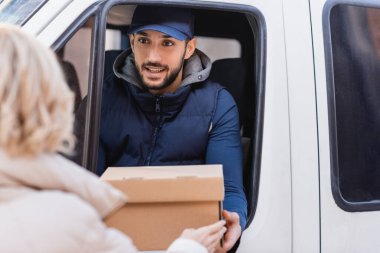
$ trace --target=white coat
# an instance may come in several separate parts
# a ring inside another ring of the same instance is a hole
[[[28,252],[49,253],[86,252],[91,253],[138,252],[129,238],[117,230],[106,227],[102,220],[111,212],[125,203],[126,197],[116,189],[101,181],[94,175],[59,155],[41,155],[36,158],[11,158],[0,150],[0,252],[15,253]],[[169,247],[168,252],[184,252],[203,253],[208,251],[197,242],[187,239],[178,239]]]

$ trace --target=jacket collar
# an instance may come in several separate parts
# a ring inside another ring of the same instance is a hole
[[[202,85],[203,81],[207,79],[210,73],[211,67],[211,60],[204,54],[200,50],[196,50],[194,54],[186,61],[185,61],[183,74],[184,78],[179,88],[173,93],[166,93],[162,95],[154,95],[141,88],[141,81],[134,63],[134,56],[131,49],[129,49],[122,52],[116,59],[113,67],[115,75],[125,81],[123,84],[127,90],[131,93],[142,111],[153,121],[154,121],[157,114],[157,109],[159,106],[159,111],[163,120],[167,120],[175,116],[179,112],[191,90],[199,85]]]
[[[158,113],[161,117],[161,120],[167,120],[176,116],[181,109],[189,94],[191,90],[190,86],[181,87],[177,89],[174,93],[169,93],[162,95],[154,95],[150,93],[144,91],[137,87],[133,85],[127,85],[126,87],[132,95],[135,100],[142,111],[149,117],[151,117],[151,121],[156,121]]]

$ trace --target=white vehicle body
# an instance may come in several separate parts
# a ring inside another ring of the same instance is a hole
[[[329,125],[325,49],[323,27],[323,11],[326,0],[220,0],[198,1],[186,1],[187,4],[223,3],[254,7],[260,12],[265,21],[266,43],[265,76],[265,103],[263,115],[263,129],[260,174],[256,212],[250,225],[244,232],[238,252],[252,252],[335,253],[380,252],[380,242],[378,236],[380,229],[380,211],[347,212],[336,204],[332,191],[331,180],[330,134]],[[93,7],[96,0],[51,0],[23,25],[24,29],[33,33],[48,46],[52,46],[67,28],[86,10]],[[173,1],[157,1],[168,3]]]

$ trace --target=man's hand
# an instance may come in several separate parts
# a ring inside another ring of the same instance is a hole
[[[224,253],[231,249],[235,244],[241,235],[242,231],[239,221],[240,220],[239,215],[235,212],[231,212],[224,210],[223,215],[225,219],[227,228],[227,231],[224,237],[224,241],[222,247],[217,248],[216,252],[219,253]]]

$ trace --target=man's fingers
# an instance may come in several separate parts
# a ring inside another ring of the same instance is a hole
[[[230,212],[226,211],[228,210],[223,210],[222,214],[225,220],[229,220],[230,218]]]
[[[239,222],[239,217],[237,213],[233,212],[224,211],[223,214],[226,220],[227,224],[227,232],[225,235],[225,239],[221,251],[227,251],[231,249],[239,238],[241,234],[241,228]]]
[[[231,238],[231,233],[227,232],[225,236],[225,241],[224,239],[222,249],[226,251],[230,249],[234,245],[235,241]]]
[[[231,212],[224,210],[223,211],[223,216],[225,219],[227,223],[227,225],[233,224],[235,223],[239,223],[240,218],[238,214],[235,212]]]
[[[225,239],[223,243],[223,249],[227,251],[231,249],[239,238],[241,233],[239,230],[235,230],[231,231],[227,231],[227,233],[225,235]]]
[[[223,227],[221,230],[214,234],[208,237],[207,240],[206,244],[208,245],[207,248],[210,249],[216,249],[220,241],[227,229],[228,228]]]

